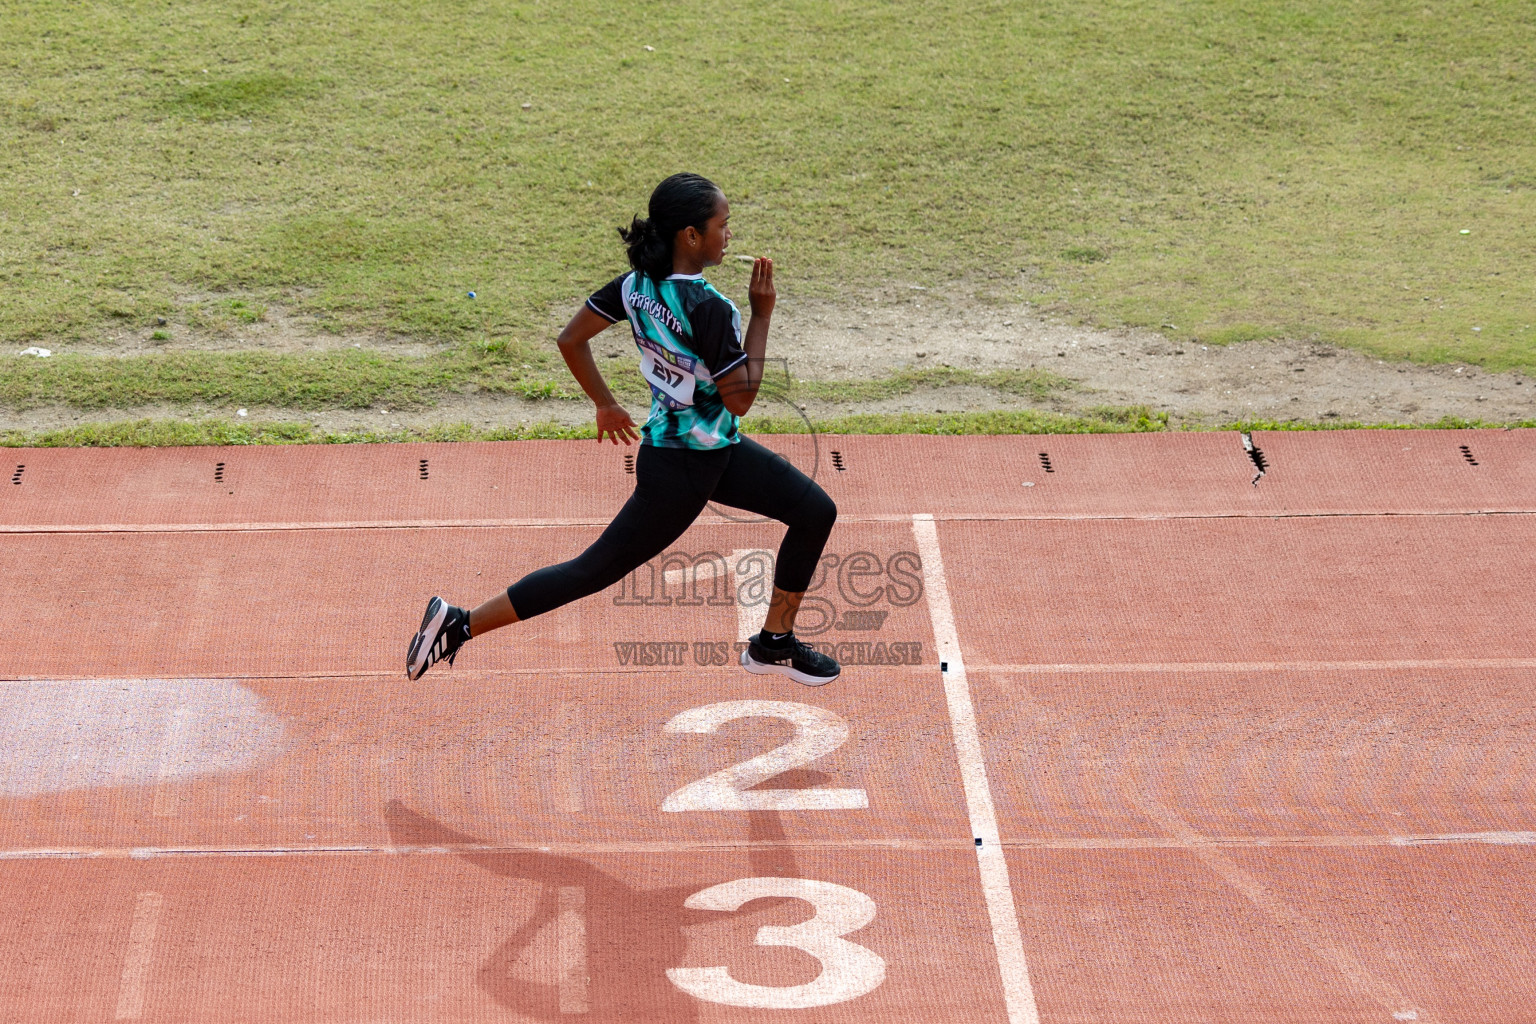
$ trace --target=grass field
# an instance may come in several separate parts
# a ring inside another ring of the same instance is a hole
[[[1046,299],[1090,322],[1154,325],[1216,341],[1283,333],[1361,345],[1382,353],[1536,368],[1536,22],[1536,6],[1518,2],[1294,2],[1260,5],[1162,0],[1100,3],[589,3],[38,3],[0,1],[0,276],[0,319],[7,342],[87,337],[106,328],[206,312],[217,301],[288,302],[328,326],[380,327],[435,338],[525,337],[559,308],[621,265],[611,228],[637,211],[657,178],[684,165],[718,178],[735,200],[738,251],[774,254],[791,289],[830,296],[888,279],[963,282],[998,296]]]
[[[587,399],[567,371],[550,372],[520,361],[504,347],[468,344],[420,359],[367,351],[272,355],[267,353],[177,351],[154,357],[116,358],[64,355],[46,360],[16,359],[0,377],[0,403],[20,410],[54,403],[86,410],[164,403],[174,404],[215,403],[300,409],[389,407],[422,408],[448,392],[483,392],[535,399]],[[801,400],[844,402],[867,401],[911,393],[916,389],[976,385],[999,393],[1039,398],[1074,387],[1070,380],[1039,369],[977,371],[948,367],[899,369],[871,379],[837,381],[807,380],[787,385],[781,376],[764,380],[765,389]],[[650,393],[635,364],[605,366],[604,375],[616,395],[644,406]]]
[[[547,343],[551,320],[622,265],[612,228],[639,210],[654,181],[684,165],[717,178],[733,198],[738,252],[774,254],[789,298],[809,295],[856,305],[863,292],[894,282],[1038,307],[1095,326],[1143,325],[1207,344],[1275,336],[1350,344],[1387,357],[1536,369],[1536,9],[1518,2],[1292,2],[1249,9],[1218,2],[856,3],[397,4],[0,3],[0,342],[54,346],[54,360],[0,360],[0,403],[15,410],[53,403],[83,410],[219,403],[285,408],[421,407],[455,391],[569,398],[575,389]],[[448,346],[421,358],[374,352],[163,352],[120,358],[70,352],[74,343],[129,333],[156,342],[161,327],[210,336],[260,320],[274,303],[317,332],[385,331]],[[800,385],[800,397],[852,402],[956,384],[1042,397],[1071,383],[1047,373],[939,370]],[[1007,416],[844,418],[866,430],[1159,429],[1157,417]],[[6,442],[141,443],[220,436],[226,427],[170,423],[10,433]],[[300,428],[272,424],[226,429],[280,441]],[[715,276],[728,291],[743,292],[743,265],[730,260]],[[618,371],[617,391],[644,400],[632,370]]]

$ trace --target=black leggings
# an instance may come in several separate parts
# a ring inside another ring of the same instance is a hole
[[[774,586],[789,592],[806,591],[836,518],[836,506],[822,488],[779,455],[743,435],[737,444],[709,451],[641,445],[636,463],[636,490],[597,540],[575,559],[534,571],[508,588],[508,597],[519,620],[528,619],[607,588],[660,553],[684,533],[710,500],[778,520],[788,526],[776,563]]]

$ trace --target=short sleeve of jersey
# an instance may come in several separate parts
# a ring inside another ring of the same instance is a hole
[[[712,379],[717,379],[745,362],[747,358],[739,331],[739,319],[733,307],[723,299],[711,294],[689,313],[689,319],[692,330],[692,348],[709,370]]]
[[[618,276],[590,296],[586,302],[586,306],[611,323],[617,322],[626,318],[621,292],[622,283],[629,274],[625,273]]]

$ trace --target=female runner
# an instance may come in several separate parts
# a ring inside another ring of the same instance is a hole
[[[674,543],[711,500],[782,521],[788,528],[777,556],[773,592],[765,624],[741,655],[741,665],[755,673],[781,673],[807,685],[822,685],[839,676],[838,662],[795,638],[793,623],[836,517],[835,505],[822,489],[783,458],[739,433],[738,418],[750,409],[758,392],[775,294],[771,259],[754,259],[749,290],[751,317],[743,337],[738,308],[703,279],[704,268],[721,264],[730,238],[729,205],[719,188],[701,176],[684,173],[667,178],[651,193],[647,219],[634,218],[629,229],[619,228],[632,268],[593,294],[562,331],[557,344],[570,370],[595,405],[599,442],[639,439],[635,491],[600,537],[575,559],[531,572],[502,593],[467,611],[433,596],[408,650],[407,675],[416,680],[436,661],[452,661],[464,641],[546,612],[611,586]],[[619,320],[627,320],[641,355],[641,369],[652,390],[651,414],[639,430],[606,385],[591,354],[589,340]]]

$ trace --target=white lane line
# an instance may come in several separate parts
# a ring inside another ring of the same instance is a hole
[[[763,549],[732,549],[730,566],[731,572],[730,578],[731,594],[737,610],[737,641],[749,641],[764,625],[772,595],[772,570],[776,553]],[[740,568],[749,562],[760,567],[762,579],[758,592],[750,593],[743,601]]]
[[[775,556],[773,552],[766,549],[733,549],[724,560],[723,572],[723,584],[737,611],[737,641],[747,641],[759,630],[766,615],[771,597],[771,572]],[[715,580],[722,572],[721,563],[713,559],[699,561],[687,567],[663,569],[662,580],[665,587],[676,587],[685,592],[690,588],[700,588],[701,584]],[[757,562],[763,585],[755,592],[742,596],[740,567],[749,561]]]
[[[558,722],[560,736],[555,749],[546,755],[558,759],[554,772],[555,804],[562,813],[579,814],[584,812],[583,777],[584,759],[580,757],[585,748],[583,722],[580,704],[567,701],[560,703]]]
[[[1477,659],[1449,658],[1443,659],[1226,662],[1108,663],[977,663],[966,665],[967,673],[1002,675],[1017,674],[1234,672],[1255,671],[1293,671],[1306,672],[1441,669],[1449,670],[1472,669],[1514,670],[1536,669],[1536,658]],[[308,672],[201,674],[194,677],[156,676],[155,681],[243,681],[401,679],[399,670],[337,670]],[[509,667],[493,669],[452,668],[456,677],[473,680],[522,675],[592,675],[592,670],[554,670],[545,666],[528,668]],[[70,684],[97,677],[0,675],[0,687],[33,683]],[[677,674],[676,666],[612,666],[599,670],[605,674]],[[925,664],[881,666],[884,672],[930,673],[938,662],[931,658]],[[690,666],[691,671],[739,672],[734,662],[725,666]],[[745,607],[762,609],[753,615],[751,632],[756,632],[767,605]]]
[[[585,1014],[589,1011],[585,895],[585,888],[576,886],[564,886],[559,889],[557,903],[558,996],[559,1010],[562,1014]]]
[[[139,1019],[143,1015],[145,986],[154,951],[154,944],[163,905],[163,898],[159,892],[146,891],[139,894],[133,914],[127,951],[121,977],[115,1018],[119,1020]]]
[[[667,587],[677,586],[686,594],[689,588],[703,582],[729,578],[732,569],[725,563],[725,558],[717,552],[706,558],[702,557],[688,565],[664,569],[662,575],[663,584]],[[677,559],[672,559],[667,561],[677,566]],[[713,586],[709,593],[716,592]]]
[[[984,758],[945,577],[934,516],[915,513],[911,522],[922,565],[938,660],[947,664],[943,682],[973,835],[981,842],[976,851],[1002,979],[1009,1024],[1038,1024],[1039,1019],[1003,849],[999,843],[996,815],[986,775]]]

